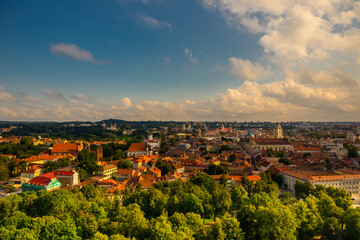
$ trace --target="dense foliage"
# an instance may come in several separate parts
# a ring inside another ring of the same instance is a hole
[[[39,146],[35,146],[32,142],[32,138],[22,138],[19,144],[13,144],[1,143],[0,146],[0,154],[9,154],[14,155],[18,158],[27,158],[31,156],[39,154],[41,152],[41,148]]]
[[[217,183],[205,174],[201,173],[195,176],[188,182],[160,182],[147,191],[141,191],[137,189],[132,192],[126,191],[122,202],[117,198],[106,198],[102,190],[91,185],[85,186],[80,190],[75,189],[71,191],[60,190],[49,192],[27,192],[0,200],[0,239],[146,239],[271,239],[311,239],[318,236],[324,239],[359,239],[360,234],[360,208],[353,209],[349,194],[343,190],[331,188],[319,187],[307,191],[305,186],[299,187],[304,190],[298,200],[288,193],[283,193],[278,196],[278,188],[269,175],[262,175],[263,179],[255,183],[244,180],[242,186],[233,186],[229,189],[222,185]]]

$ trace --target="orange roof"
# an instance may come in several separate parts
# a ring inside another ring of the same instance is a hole
[[[106,179],[108,180],[103,180],[98,182],[99,185],[112,185],[116,186],[120,184],[116,181],[112,179]]]
[[[148,169],[144,166],[141,166],[138,170],[138,171],[142,171],[143,172],[147,170]]]
[[[114,174],[125,175],[132,175],[134,171],[133,169],[118,169],[116,173]]]
[[[173,163],[172,165],[175,169],[179,169],[184,168],[184,165],[176,163]]]
[[[150,168],[150,171],[156,174],[161,174],[161,170],[158,168],[154,166],[155,167]]]
[[[102,169],[103,171],[111,169],[117,168],[117,166],[112,164],[109,164],[102,167]]]
[[[78,145],[74,143],[54,143],[53,147],[52,152],[63,152],[74,151],[78,151]]]
[[[114,191],[119,190],[121,192],[125,190],[125,184],[119,184],[119,185],[111,187],[110,189],[109,187],[108,193],[111,193],[109,194],[116,192]]]
[[[70,154],[69,154],[58,156],[51,155],[47,154],[44,154],[40,155],[35,155],[28,158],[22,159],[21,160],[21,161],[25,161],[29,163],[34,162],[45,160],[46,161],[53,161],[54,159],[58,159],[68,157],[72,158],[74,156]]]
[[[128,150],[127,150],[128,152],[135,151],[146,151],[146,148],[147,144],[145,143],[131,143],[131,144]]]

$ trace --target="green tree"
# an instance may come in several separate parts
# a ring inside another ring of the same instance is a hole
[[[121,160],[126,158],[126,156],[124,152],[120,149],[119,149],[115,151],[113,158],[113,160]]]
[[[119,160],[117,164],[117,167],[120,169],[133,169],[133,165],[130,160]]]
[[[7,163],[7,166],[10,172],[11,173],[15,172],[17,165],[17,161],[10,159],[12,160],[6,161],[3,162]]]
[[[360,239],[360,208],[355,208],[357,209],[350,209],[345,213],[344,218],[345,230],[344,228],[345,239],[347,240]]]
[[[86,149],[82,149],[84,150],[81,150],[78,156],[78,160],[79,162],[78,167],[79,167],[85,170],[89,176],[93,176],[99,169],[100,168],[98,164],[97,166],[97,158],[96,153],[92,152],[91,153]]]
[[[300,225],[299,224],[298,231],[298,238],[306,240],[307,239],[312,239],[317,236],[319,236],[322,230],[324,223],[324,222],[319,212],[318,206],[317,205],[318,201],[315,197],[311,197],[309,196],[303,201],[299,201],[297,206],[296,207],[295,212]]]
[[[8,168],[5,164],[0,164],[0,181],[5,180],[9,178],[9,172],[10,172]]]
[[[225,174],[229,172],[229,169],[225,167],[220,166],[210,163],[212,164],[209,164],[208,168],[205,169],[204,172],[210,175],[216,175]]]
[[[351,145],[349,145],[348,148],[348,157],[351,158],[357,158],[359,156],[358,151],[358,150],[355,146]]]
[[[237,219],[231,216],[230,214],[226,213],[222,216],[221,221],[223,231],[227,240],[240,240],[244,239],[244,234],[241,229],[240,226],[240,224]]]
[[[274,153],[274,152],[272,148],[268,148],[267,151],[267,155],[268,157],[272,157]]]
[[[162,176],[163,176],[172,171],[173,169],[172,165],[163,161],[164,160],[159,159],[156,163],[155,166],[161,170],[161,172]]]
[[[152,219],[150,225],[150,233],[149,235],[150,239],[154,239],[171,240],[179,239],[179,235],[176,234],[172,229],[171,223],[168,220],[167,216],[162,215],[162,216],[157,217]]]
[[[235,153],[232,153],[229,157],[229,162],[234,162],[237,158]]]
[[[248,194],[245,189],[244,187],[240,186],[233,186],[231,190],[232,210],[239,210],[244,203],[248,200]]]
[[[251,240],[254,239],[267,239],[271,240],[280,239],[296,239],[296,234],[297,224],[295,215],[291,209],[281,204],[279,200],[264,193],[254,194],[245,205],[244,204],[238,212],[237,217],[240,223],[242,229],[245,233],[246,238]]]
[[[225,175],[226,174],[223,174],[220,179],[220,184],[224,186],[228,185],[227,184],[227,179]]]
[[[163,154],[167,152],[168,150],[168,146],[167,142],[163,141],[162,143],[161,141],[160,147],[159,154]]]
[[[311,195],[314,194],[315,190],[314,186],[309,182],[308,181],[304,182],[304,183],[297,180],[294,186],[295,191],[295,195],[297,199],[305,199],[306,197]]]
[[[7,189],[10,193],[15,191],[16,190],[14,184],[8,184],[7,187]]]

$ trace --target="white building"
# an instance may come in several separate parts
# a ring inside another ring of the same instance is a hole
[[[148,155],[152,155],[152,151],[150,151],[148,145],[147,147],[147,143],[131,143],[131,144],[128,150],[126,151],[127,157],[141,156]]]
[[[151,135],[148,135],[148,138],[144,140],[144,143],[148,144],[147,145],[150,149],[159,148],[160,146],[160,140],[156,138],[153,138],[153,135],[149,134]]]
[[[297,180],[301,182],[311,182],[314,186],[318,185],[322,185],[326,187],[332,187],[344,189],[352,194],[360,194],[360,174],[339,174],[323,172],[301,172],[293,170],[286,170],[279,172],[283,177],[284,182],[287,186],[287,189],[295,193],[294,185],[295,186]]]
[[[246,145],[247,149],[248,147],[248,152],[250,152],[254,149],[257,148],[262,151],[265,151],[271,148],[275,151],[285,151],[285,152],[293,150],[293,147],[288,139],[284,138],[274,139],[276,138],[255,138],[251,139],[249,144]]]

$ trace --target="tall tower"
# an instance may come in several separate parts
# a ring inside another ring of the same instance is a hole
[[[283,135],[283,131],[281,126],[279,122],[276,124],[275,130],[274,128],[274,132],[273,134],[274,138],[281,138],[285,137]]]

